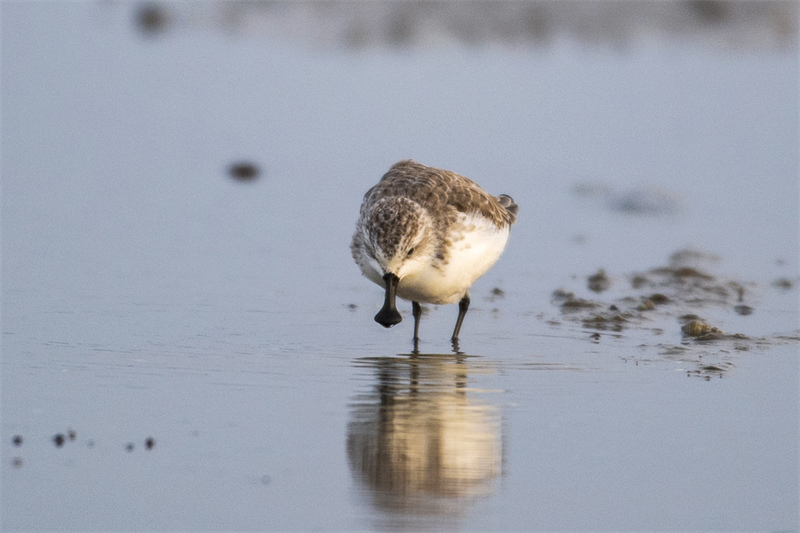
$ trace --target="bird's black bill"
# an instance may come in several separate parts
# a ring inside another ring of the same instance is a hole
[[[375,316],[375,321],[387,328],[395,325],[401,322],[402,318],[395,305],[397,286],[399,282],[399,278],[394,273],[388,273],[382,277],[386,284],[385,302],[381,310]]]

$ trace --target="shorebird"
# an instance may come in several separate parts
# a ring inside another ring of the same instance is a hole
[[[387,328],[403,321],[395,303],[396,296],[411,301],[414,320],[414,348],[418,347],[421,310],[420,303],[441,304],[458,303],[459,312],[451,339],[454,350],[458,351],[458,337],[470,303],[469,288],[500,258],[518,213],[518,206],[509,195],[492,196],[471,180],[453,172],[426,166],[408,159],[394,164],[378,183],[365,194],[351,247],[353,258],[367,278],[385,289],[384,305],[375,317],[375,321]]]

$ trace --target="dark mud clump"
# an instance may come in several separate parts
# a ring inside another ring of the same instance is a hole
[[[609,312],[595,313],[583,319],[581,323],[584,328],[605,331],[621,332],[625,328],[628,321],[633,316],[629,313],[619,313],[609,308]]]
[[[725,377],[731,370],[735,368],[735,364],[729,361],[725,361],[707,365],[701,365],[695,369],[687,371],[687,377],[699,377],[709,382],[712,378],[716,378],[720,379]]]
[[[659,293],[653,293],[647,298],[656,305],[661,305],[669,303],[670,299],[666,295]]]
[[[637,307],[637,311],[650,311],[655,310],[658,306],[666,304],[670,302],[670,298],[660,293],[654,293],[646,297],[642,297],[641,302]]]
[[[720,260],[717,256],[694,250],[680,250],[670,256],[666,265],[626,275],[631,284],[618,287],[614,292],[615,298],[601,299],[597,294],[607,290],[610,276],[601,269],[587,277],[587,289],[596,295],[582,297],[579,289],[574,292],[563,287],[552,292],[551,303],[558,308],[564,321],[579,324],[581,328],[589,330],[591,342],[600,342],[603,336],[610,333],[618,337],[635,332],[650,332],[653,336],[674,335],[681,346],[671,346],[660,354],[663,359],[676,359],[694,366],[689,375],[702,377],[725,374],[735,367],[729,360],[733,354],[794,340],[784,336],[765,338],[750,337],[740,333],[728,333],[699,315],[712,312],[716,317],[725,312],[749,317],[754,311],[752,304],[757,286],[753,283],[723,278],[712,273],[711,267]],[[553,327],[560,327],[562,322],[551,320]],[[641,346],[648,347],[646,340]]]
[[[261,174],[260,168],[254,162],[246,161],[242,161],[240,162],[236,162],[230,165],[228,171],[229,176],[233,179],[240,182],[248,182],[255,181]]]
[[[575,297],[574,293],[562,288],[554,290],[551,296],[553,302],[556,303],[563,302],[567,300],[571,299]]]
[[[682,267],[678,268],[666,267],[662,267],[650,271],[654,274],[665,276],[670,276],[681,282],[685,282],[686,279],[692,279],[690,278],[709,281],[715,278],[711,275],[692,267]]]
[[[23,441],[23,437],[20,435],[14,435],[12,438],[12,445],[16,447],[20,447],[22,445]]]
[[[74,442],[77,437],[77,432],[73,429],[69,428],[65,433],[58,433],[54,435],[52,439],[55,446],[59,448],[63,446],[66,442]]]
[[[152,36],[162,33],[168,29],[172,21],[172,17],[169,11],[164,7],[158,4],[152,3],[148,3],[140,6],[137,10],[135,16],[136,25],[141,33],[147,36]]]
[[[788,290],[792,288],[793,284],[792,280],[785,278],[778,278],[771,284],[775,287],[782,290]]]
[[[489,296],[484,299],[489,302],[494,302],[500,299],[505,298],[505,291],[499,287],[494,287],[490,292]]]
[[[611,282],[604,269],[599,269],[595,274],[588,277],[587,282],[588,289],[593,292],[598,293],[608,290],[611,286]]]
[[[701,308],[707,306],[732,305],[733,298],[739,304],[744,302],[746,291],[744,283],[731,280],[720,280],[702,268],[720,260],[715,256],[692,250],[682,250],[671,255],[666,266],[654,268],[646,272],[633,274],[631,278],[631,285],[634,290],[646,288],[659,290],[649,297],[657,304],[669,301]]]
[[[594,309],[599,306],[597,303],[589,300],[578,298],[570,298],[562,303],[561,306],[562,311],[567,312],[577,311],[590,309]]]
[[[567,289],[556,289],[552,294],[551,301],[561,307],[562,312],[567,313],[575,312],[583,310],[595,309],[599,305],[591,300],[576,298],[574,293],[566,290]]]

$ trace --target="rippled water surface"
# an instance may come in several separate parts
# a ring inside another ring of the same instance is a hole
[[[546,47],[327,48],[202,29],[146,36],[134,29],[132,4],[6,3],[2,15],[2,529],[7,530],[600,530],[795,530],[798,525],[798,68],[796,48],[756,50],[652,43],[617,49],[559,41]],[[458,354],[448,343],[457,312],[456,306],[429,307],[422,319],[420,353],[412,354],[410,303],[400,305],[405,321],[386,331],[372,320],[384,297],[354,266],[348,248],[362,194],[398,159],[409,158],[466,174],[494,193],[513,194],[521,210],[504,257],[474,288]],[[684,336],[681,326],[693,318],[725,332],[698,338]]]

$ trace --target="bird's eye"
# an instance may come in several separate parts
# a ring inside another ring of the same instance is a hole
[[[415,249],[414,247],[413,247],[409,249],[407,253],[407,257],[409,257],[414,253]]]

